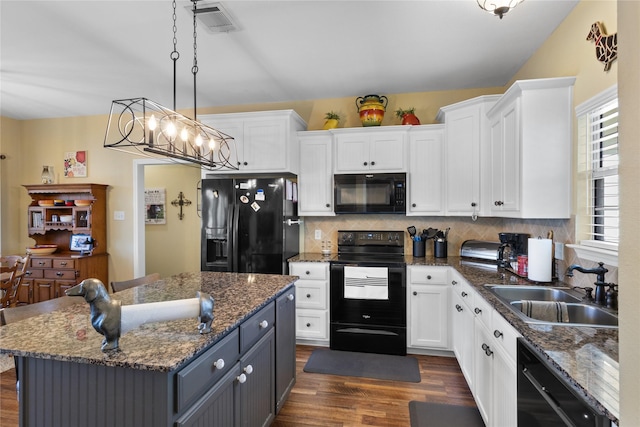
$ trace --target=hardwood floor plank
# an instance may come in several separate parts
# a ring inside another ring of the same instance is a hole
[[[393,381],[309,373],[303,371],[304,366],[315,347],[299,345],[296,352],[296,365],[297,381],[287,401],[273,423],[273,427],[350,427],[354,426],[387,427],[410,427],[408,404],[411,400],[471,406],[475,406],[473,398],[455,358],[417,355],[409,355],[418,359],[422,380],[418,383]],[[18,405],[15,384],[15,369],[0,373],[0,424],[4,427],[18,427]]]

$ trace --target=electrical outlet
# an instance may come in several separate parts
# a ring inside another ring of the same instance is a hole
[[[564,244],[560,242],[555,242],[555,246],[554,250],[555,254],[554,255],[555,259],[560,260],[564,260]]]
[[[316,229],[315,232],[315,240],[321,240],[322,238],[322,231],[320,229]]]
[[[121,221],[125,219],[125,215],[124,211],[114,211],[114,220],[119,220]]]

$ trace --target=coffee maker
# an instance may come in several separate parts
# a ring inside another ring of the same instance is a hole
[[[498,249],[498,260],[499,266],[512,268],[514,264],[517,265],[517,259],[519,255],[527,255],[528,251],[528,239],[530,235],[526,233],[514,233],[502,232],[498,234],[501,243]]]

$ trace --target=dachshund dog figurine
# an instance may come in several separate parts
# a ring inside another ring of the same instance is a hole
[[[610,68],[613,61],[617,59],[617,33],[611,35],[607,35],[601,22],[596,22],[592,24],[590,31],[587,36],[586,41],[595,41],[596,55],[597,59],[605,64],[604,71],[608,71]]]
[[[121,304],[120,300],[113,300],[109,295],[103,283],[97,279],[90,278],[84,280],[79,284],[65,291],[68,296],[83,296],[85,300],[89,303],[91,311],[91,322],[95,330],[104,336],[104,339],[101,347],[102,351],[117,349],[121,328]]]

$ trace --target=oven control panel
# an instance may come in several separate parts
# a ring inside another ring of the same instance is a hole
[[[404,246],[404,241],[403,232],[399,231],[338,231],[338,246]]]

